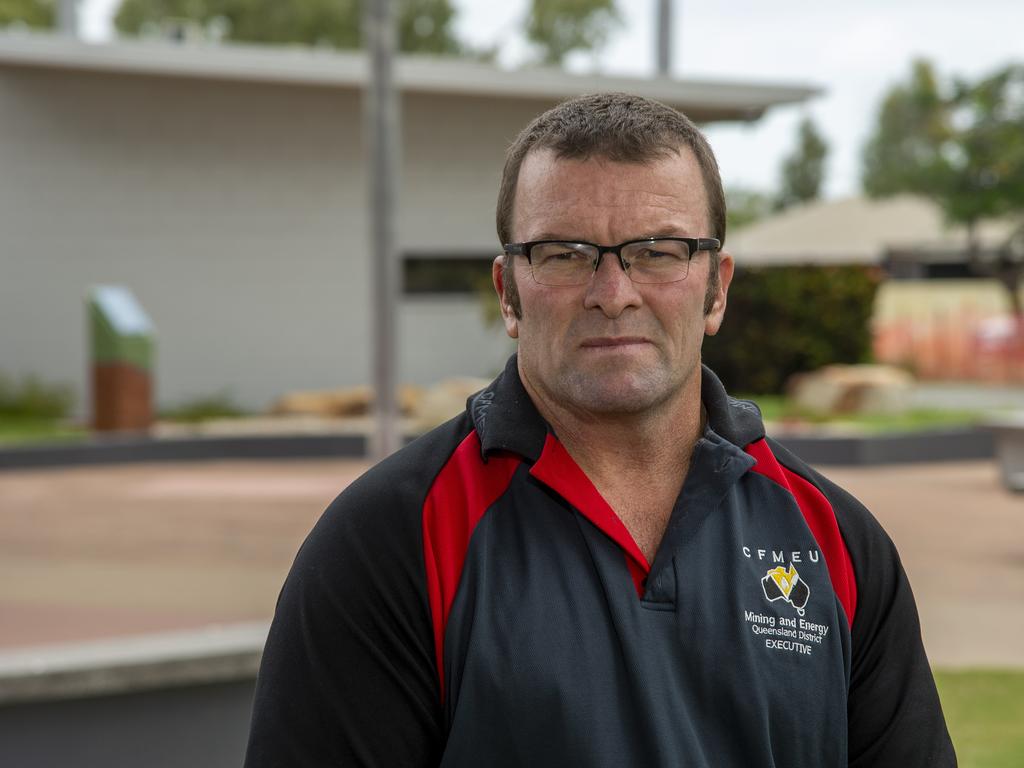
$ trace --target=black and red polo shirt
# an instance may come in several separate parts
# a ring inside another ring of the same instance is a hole
[[[246,766],[770,766],[796,768],[839,766],[953,766],[955,759],[921,640],[915,604],[894,545],[859,502],[767,438],[755,405],[730,398],[711,371],[703,370],[702,395],[708,420],[656,557],[649,564],[617,516],[540,417],[520,382],[514,357],[500,377],[468,402],[467,412],[414,442],[361,477],[334,501],[302,546],[280,596],[258,679]]]

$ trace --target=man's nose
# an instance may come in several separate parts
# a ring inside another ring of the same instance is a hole
[[[600,260],[596,271],[591,278],[585,298],[585,308],[599,308],[610,318],[618,317],[628,306],[639,306],[643,301],[636,286],[624,270],[618,257],[613,252],[605,252]]]

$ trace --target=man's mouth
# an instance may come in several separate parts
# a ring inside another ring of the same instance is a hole
[[[580,346],[584,348],[603,349],[607,348],[614,349],[640,345],[649,344],[650,340],[645,337],[635,336],[609,336],[607,337],[593,337],[585,339]]]

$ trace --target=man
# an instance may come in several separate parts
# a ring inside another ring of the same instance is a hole
[[[247,765],[502,766],[947,766],[956,764],[921,641],[914,601],[893,545],[863,506],[766,437],[756,406],[731,399],[699,359],[703,335],[716,333],[724,317],[734,259],[719,247],[725,236],[725,204],[717,166],[705,139],[685,117],[659,103],[621,94],[575,98],[542,115],[523,131],[509,151],[499,195],[498,234],[505,248],[492,273],[506,329],[519,346],[500,378],[468,402],[466,412],[375,467],[338,497],[303,545],[280,597],[257,686]]]

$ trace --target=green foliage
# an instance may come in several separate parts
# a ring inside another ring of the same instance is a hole
[[[1024,213],[1024,64],[1011,64],[973,84],[965,81],[940,82],[928,61],[916,61],[908,83],[894,85],[883,101],[876,129],[865,149],[862,182],[867,194],[878,197],[904,192],[919,194],[936,201],[950,221],[965,225],[972,236],[979,220]],[[1018,286],[1024,277],[1024,249],[1014,248],[1011,241],[1005,244],[996,264],[981,260],[973,236],[967,254],[976,273],[997,277],[1006,288],[1015,313],[1024,317],[1024,309],[1019,300]]]
[[[776,210],[783,210],[791,206],[812,201],[819,198],[824,177],[825,163],[828,151],[827,144],[810,118],[804,118],[798,126],[797,145],[792,153],[783,160],[780,189],[774,205]]]
[[[733,396],[755,402],[766,421],[781,422],[797,422],[815,425],[841,424],[847,427],[854,427],[865,434],[933,430],[940,428],[961,427],[976,424],[992,412],[987,410],[912,409],[898,414],[872,413],[848,413],[839,415],[803,409],[783,395],[748,394],[732,392]]]
[[[227,21],[226,39],[254,43],[296,43],[329,45],[341,49],[359,48],[361,42],[362,0],[292,0],[288,3],[277,0],[124,0],[115,18],[116,27],[121,33],[138,35],[148,26],[168,20],[188,20],[204,26],[220,21]],[[406,52],[443,54],[456,54],[464,51],[451,30],[455,12],[450,0],[399,0],[397,25],[399,49]]]
[[[29,375],[16,382],[0,373],[0,418],[56,420],[67,417],[74,403],[73,391],[70,385],[49,383],[36,376]]]
[[[950,220],[969,223],[986,218],[1024,211],[1024,65],[1011,65],[974,84],[957,83],[953,98],[954,146],[947,149],[952,175],[950,188],[941,202]]]
[[[527,39],[537,47],[542,63],[548,65],[561,65],[570,53],[581,50],[588,51],[596,50],[603,46],[613,28],[621,23],[622,19],[614,0],[532,0],[526,23]]]
[[[159,417],[163,420],[187,423],[196,423],[214,419],[237,418],[247,415],[247,411],[237,405],[228,392],[221,392],[213,395],[200,397],[185,401],[161,412]]]
[[[944,712],[961,768],[1009,768],[1024,765],[1024,696],[1024,672],[986,670],[982,671],[937,671],[935,677]]]
[[[33,28],[52,28],[55,24],[55,7],[54,0],[0,0],[0,27],[19,22]]]
[[[705,340],[703,358],[730,390],[771,394],[781,392],[787,378],[794,373],[809,371],[831,363],[859,363],[869,360],[871,346],[870,319],[879,278],[875,271],[861,267],[799,267],[752,268],[738,271],[729,291],[726,319],[717,336]]]
[[[85,440],[89,435],[88,430],[79,426],[69,425],[65,422],[52,420],[27,417],[8,417],[0,415],[0,444],[4,445],[40,443],[60,441],[64,442]]]
[[[943,149],[953,136],[949,95],[942,90],[931,64],[924,59],[913,62],[909,82],[897,84],[888,91],[879,110],[876,129],[863,150],[862,186],[870,197],[884,197],[904,192],[932,196],[947,185],[950,171]]]
[[[726,226],[727,233],[735,231],[766,217],[772,211],[772,201],[768,195],[759,191],[740,188],[728,188],[726,192],[727,221]]]
[[[937,202],[951,221],[970,226],[983,219],[1024,210],[1024,65],[1010,65],[973,84],[964,81],[940,82],[928,61],[915,61],[909,81],[893,87],[886,96],[880,109],[877,126],[864,151],[862,183],[866,192],[875,198],[906,192],[923,195]]]

